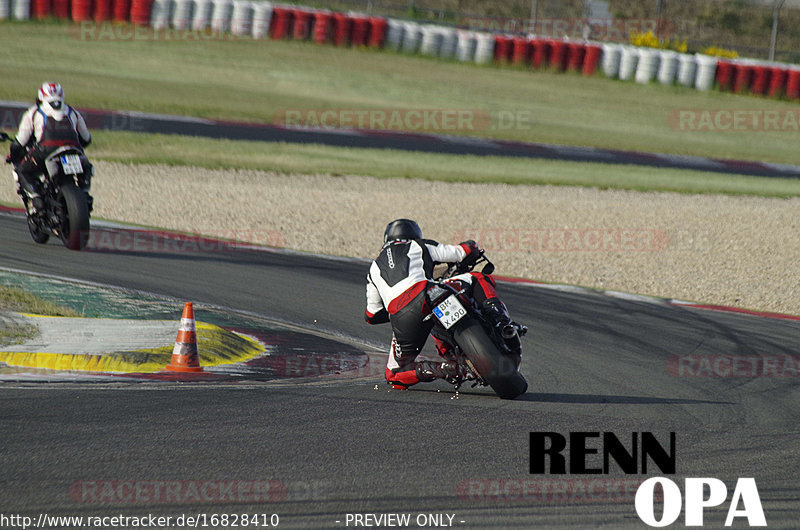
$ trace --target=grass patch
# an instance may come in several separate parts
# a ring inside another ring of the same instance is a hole
[[[29,292],[19,288],[0,285],[0,311],[32,313],[41,315],[75,317],[81,314],[69,308],[60,306],[56,304],[41,298]]]
[[[231,168],[269,170],[289,174],[361,175],[382,178],[412,178],[452,182],[468,182],[525,185],[568,185],[648,191],[674,191],[678,192],[740,194],[781,197],[800,196],[800,180],[732,175],[720,173],[623,165],[500,157],[419,153],[385,149],[342,148],[311,144],[294,144],[241,141],[224,141],[202,138],[167,135],[142,135],[134,133],[98,132],[90,154],[93,159],[120,162],[196,166],[215,169]],[[96,179],[103,179],[102,172],[98,171]]]
[[[68,101],[77,106],[170,113],[221,119],[270,122],[284,109],[473,109],[490,114],[493,123],[486,129],[446,132],[506,139],[790,163],[797,163],[798,131],[774,132],[681,132],[670,121],[679,109],[780,110],[797,109],[796,103],[716,92],[704,93],[678,86],[640,85],[595,77],[473,65],[371,50],[344,49],[304,42],[278,41],[177,39],[94,39],[74,24],[32,21],[27,23],[0,22],[0,43],[6,54],[0,65],[0,99],[31,100],[39,83],[47,79],[59,80],[65,87]]]
[[[7,326],[0,328],[0,347],[10,346],[11,345],[20,344],[36,337],[38,333],[37,328],[32,325],[7,325]]]
[[[66,308],[40,298],[20,288],[10,287],[0,285],[0,312],[20,312],[54,316],[80,316],[74,310]],[[38,333],[37,328],[33,325],[4,324],[0,329],[0,347],[19,344],[36,337]]]

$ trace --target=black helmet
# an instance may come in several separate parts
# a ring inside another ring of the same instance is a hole
[[[384,242],[400,239],[422,239],[422,233],[419,226],[415,221],[407,219],[397,219],[388,224],[385,230],[384,237]]]

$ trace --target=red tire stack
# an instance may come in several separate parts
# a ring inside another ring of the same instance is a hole
[[[31,6],[31,14],[33,18],[40,19],[48,18],[51,14],[52,8],[52,0],[33,0]]]
[[[731,90],[734,76],[734,64],[729,61],[719,59],[717,64],[716,79],[720,90],[727,91]]]
[[[369,47],[374,48],[382,48],[384,43],[388,25],[388,21],[384,18],[380,17],[369,17],[369,23],[370,27],[369,32]]]
[[[595,45],[587,45],[584,59],[582,71],[584,75],[591,76],[594,74],[602,56],[602,47]]]
[[[512,45],[513,49],[512,54],[512,60],[515,65],[525,65],[529,63],[530,59],[531,46],[529,40],[523,37],[515,37],[512,41]]]
[[[352,27],[352,19],[347,15],[343,13],[333,13],[333,43],[337,46],[347,46],[350,42]]]
[[[364,47],[368,45],[369,29],[370,29],[369,18],[363,17],[351,17],[352,22],[351,45],[359,47]]]
[[[542,39],[533,39],[530,41],[533,49],[532,56],[532,66],[535,68],[543,68],[547,66],[547,62],[550,54],[550,42]]]
[[[112,17],[115,22],[125,22],[129,21],[131,8],[130,5],[130,0],[113,0],[112,7]]]
[[[103,22],[108,21],[112,19],[112,0],[94,0],[94,6],[93,17],[96,22]]]
[[[753,77],[753,68],[751,65],[741,64],[736,65],[735,70],[733,89],[735,93],[739,94],[750,90]]]
[[[152,4],[152,0],[131,0],[131,5],[130,20],[133,24],[146,26],[150,23]]]
[[[68,19],[70,16],[70,0],[53,0],[52,7],[52,12],[55,17],[61,19]]]
[[[301,9],[292,9],[293,25],[292,38],[296,40],[306,40],[310,37],[311,27],[311,23],[313,19],[313,12]]]
[[[565,70],[566,66],[567,52],[566,42],[559,40],[549,40],[550,48],[549,67],[561,71]]]
[[[92,16],[92,0],[72,0],[71,13],[72,21],[79,22],[91,20]]]
[[[786,89],[786,96],[790,99],[794,100],[796,99],[800,99],[800,69],[791,68],[788,72],[787,76]]]
[[[323,44],[329,41],[332,27],[332,15],[330,11],[315,11],[313,15],[314,23],[313,40],[319,44]]]
[[[270,32],[271,39],[276,40],[284,39],[291,35],[290,33],[292,18],[292,11],[286,8],[274,6],[273,9]]]
[[[513,52],[512,43],[512,39],[508,37],[500,35],[495,35],[494,58],[495,62],[502,64],[507,64]]]
[[[766,95],[768,92],[771,69],[764,65],[754,65],[751,86],[752,93],[758,95]]]
[[[784,92],[784,88],[786,84],[788,70],[778,67],[771,67],[769,93],[769,97],[780,97]]]
[[[570,71],[581,71],[586,51],[586,45],[579,43],[567,43],[567,50],[566,69]]]

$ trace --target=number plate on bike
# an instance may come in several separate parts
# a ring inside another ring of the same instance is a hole
[[[446,329],[450,328],[463,317],[466,315],[467,311],[459,301],[455,295],[451,295],[441,303],[434,307],[433,312],[441,323]]]
[[[62,167],[65,174],[73,175],[82,173],[83,170],[81,162],[80,156],[75,154],[69,154],[67,155],[62,155],[61,158]]]

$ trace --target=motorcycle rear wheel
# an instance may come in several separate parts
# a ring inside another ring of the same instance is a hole
[[[85,193],[78,188],[73,182],[66,182],[60,187],[62,207],[66,210],[66,218],[61,219],[62,225],[59,234],[64,245],[71,250],[80,250],[84,248],[88,241],[90,228],[88,206]]]
[[[454,338],[457,343],[483,379],[484,379],[501,399],[514,399],[527,392],[528,384],[523,375],[518,371],[515,361],[501,353],[497,347],[487,335],[481,324],[473,319],[469,320],[455,329]]]

